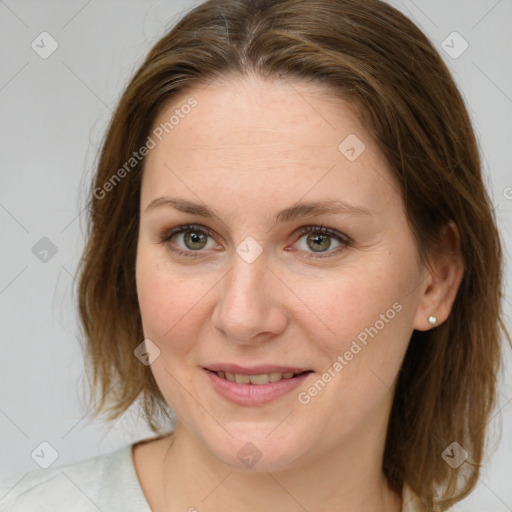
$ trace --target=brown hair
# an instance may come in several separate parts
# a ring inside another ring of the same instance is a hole
[[[142,365],[132,352],[144,338],[136,293],[135,266],[143,158],[107,191],[104,186],[146,141],[158,113],[177,95],[227,74],[242,77],[252,72],[266,78],[293,78],[318,83],[355,106],[369,132],[373,135],[399,182],[407,216],[422,261],[428,265],[428,255],[436,246],[436,236],[444,224],[453,219],[460,232],[465,273],[448,320],[430,331],[414,331],[398,378],[385,447],[383,470],[391,488],[400,494],[406,483],[429,509],[443,510],[470,493],[477,481],[484,448],[485,429],[495,402],[498,371],[501,359],[501,331],[511,341],[502,320],[502,251],[491,202],[483,183],[477,144],[463,100],[445,64],[423,33],[399,11],[380,0],[210,0],[193,9],[153,47],[120,98],[102,147],[89,204],[88,239],[80,265],[79,308],[86,344],[92,394],[100,394],[93,413],[105,413],[110,421],[120,416],[139,396],[148,425],[158,433],[170,413],[148,366]],[[469,461],[454,471],[441,457],[442,451],[455,440],[469,452]]]

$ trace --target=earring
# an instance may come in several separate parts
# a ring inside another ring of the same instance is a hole
[[[428,317],[428,320],[431,325],[435,325],[437,321],[437,320],[436,316],[432,315]]]

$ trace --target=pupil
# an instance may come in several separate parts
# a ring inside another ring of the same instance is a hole
[[[192,245],[197,244],[201,245],[198,247],[189,247],[189,248],[193,250],[197,250],[203,247],[205,247],[204,246],[206,242],[206,238],[204,234],[197,234],[199,233],[189,231],[185,235],[185,242],[187,246],[188,246],[190,242]]]
[[[308,237],[308,241],[313,241],[314,246],[312,247],[315,252],[321,252],[321,250],[324,250],[329,248],[330,244],[329,237],[327,236],[315,234],[316,235],[311,235]],[[319,250],[316,249],[321,249]]]

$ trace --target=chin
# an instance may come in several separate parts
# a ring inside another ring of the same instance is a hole
[[[298,446],[304,451],[304,442],[300,443],[295,434],[286,436],[284,430],[280,436],[269,433],[275,425],[270,429],[267,423],[253,425],[243,425],[236,429],[226,429],[234,435],[232,437],[219,427],[216,432],[220,431],[217,436],[212,436],[212,429],[202,437],[204,445],[218,461],[230,467],[238,470],[256,472],[276,472],[289,469],[298,464],[301,455],[297,451]],[[301,436],[303,440],[308,436]]]

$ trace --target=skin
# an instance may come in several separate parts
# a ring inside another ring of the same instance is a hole
[[[148,155],[143,176],[136,270],[138,296],[145,335],[161,350],[150,368],[163,395],[179,419],[173,436],[138,444],[133,451],[135,469],[153,511],[222,510],[257,511],[400,511],[402,499],[388,489],[381,468],[387,426],[396,378],[413,330],[429,330],[428,315],[435,314],[440,325],[449,315],[463,273],[457,228],[452,224],[445,229],[445,249],[434,258],[432,272],[418,264],[416,248],[392,174],[379,150],[349,104],[331,96],[322,86],[296,81],[267,81],[253,75],[242,79],[225,79],[187,92],[162,111],[154,126],[166,121],[192,95],[199,103]],[[248,366],[269,363],[309,368],[314,371],[299,389],[260,407],[237,406],[216,393],[201,367],[218,361]],[[372,326],[397,302],[401,308],[307,405],[298,402],[298,392],[308,390],[366,328]],[[274,224],[274,215],[295,203],[329,199],[342,200],[366,207],[372,214],[327,213]],[[204,248],[194,252],[180,234],[161,244],[158,234],[190,222],[211,229],[212,237]],[[205,218],[162,205],[146,212],[147,205],[159,196],[174,196],[214,208],[222,218]],[[332,236],[325,252],[318,253],[306,234],[296,234],[300,227],[324,225],[350,237],[352,244],[344,247]],[[365,150],[352,162],[337,147],[351,133],[365,144]],[[248,235],[257,241],[263,252],[250,264],[235,251]],[[261,458],[250,470],[236,457],[239,450],[249,441],[261,452]],[[195,258],[176,255],[170,247],[201,254]]]

